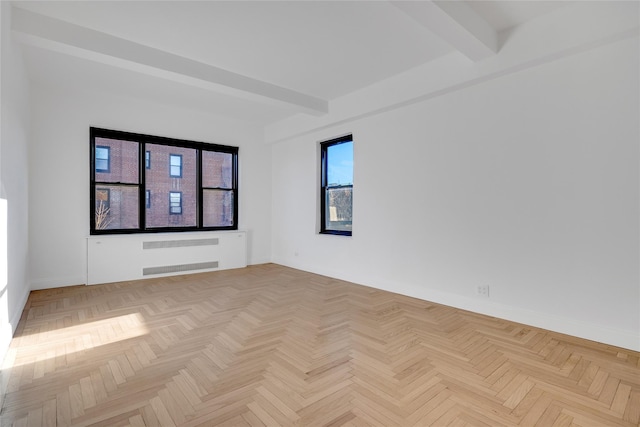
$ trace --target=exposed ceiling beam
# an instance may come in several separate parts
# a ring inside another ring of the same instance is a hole
[[[328,101],[235,73],[210,65],[104,33],[15,7],[12,13],[12,29],[24,42],[35,46],[126,69],[209,90],[263,103],[281,105],[314,115],[322,115],[328,113]]]
[[[460,1],[391,1],[391,3],[422,25],[440,37],[450,45],[473,61],[478,61],[495,55],[498,49],[497,33],[494,28],[472,10],[468,5]]]

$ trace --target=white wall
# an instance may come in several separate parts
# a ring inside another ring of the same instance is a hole
[[[195,110],[189,110],[122,97],[69,89],[54,89],[34,85],[31,98],[34,128],[30,159],[30,208],[31,285],[35,289],[82,284],[86,281],[86,238],[89,233],[89,130],[90,126],[169,137],[239,146],[239,228],[247,231],[248,259],[249,264],[270,261],[270,175],[269,148],[260,143],[262,135],[260,130],[244,124],[214,117]]]
[[[273,173],[273,261],[286,265],[624,347],[640,350],[639,205],[639,48],[637,35],[429,99],[366,118],[350,120],[272,145]],[[354,135],[354,237],[329,236],[316,234],[318,166],[317,142],[350,132]],[[490,299],[475,297],[475,285],[490,285]]]
[[[28,100],[29,88],[25,75],[20,48],[13,40],[10,30],[10,20],[11,8],[9,2],[0,2],[1,75],[0,154],[0,228],[0,298],[0,361],[3,359],[21,315],[29,293],[27,216],[28,210],[28,166],[29,112]]]

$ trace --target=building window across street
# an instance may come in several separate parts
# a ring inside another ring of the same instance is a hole
[[[171,192],[169,193],[170,205],[170,214],[175,215],[182,214],[182,193],[180,192]]]
[[[106,146],[95,146],[95,168],[96,172],[109,173],[110,171],[110,147]]]
[[[170,176],[173,177],[182,177],[182,157],[181,155],[171,154],[170,157]]]

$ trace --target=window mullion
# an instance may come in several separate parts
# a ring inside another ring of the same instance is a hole
[[[139,230],[141,231],[146,230],[146,209],[147,205],[146,198],[146,151],[146,143],[143,141],[139,141],[139,177],[138,181],[139,205]]]
[[[196,195],[197,199],[196,202],[197,224],[198,228],[203,228],[204,220],[203,222],[204,209],[203,205],[204,197],[204,191],[202,185],[202,150],[198,148],[197,152],[196,167]]]

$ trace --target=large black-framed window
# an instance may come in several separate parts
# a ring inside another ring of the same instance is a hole
[[[320,233],[351,236],[352,232],[353,180],[353,138],[351,134],[320,143],[321,178],[320,199]]]
[[[238,147],[95,128],[90,130],[90,235],[109,234],[214,230],[238,230]],[[152,193],[154,202],[150,203]],[[152,156],[156,161],[150,162]]]

